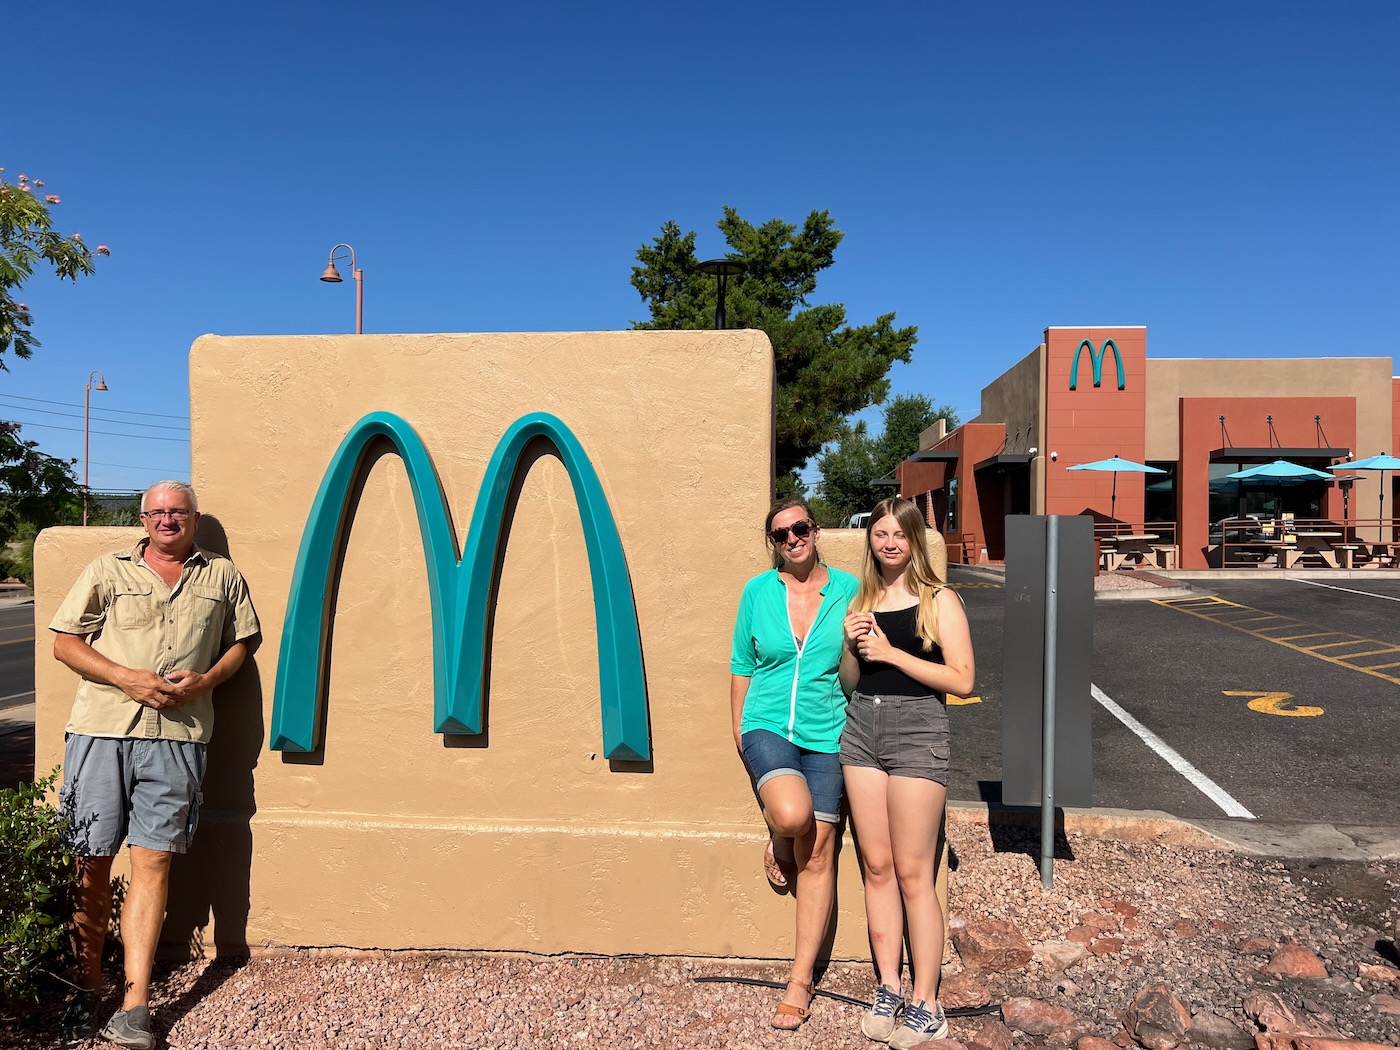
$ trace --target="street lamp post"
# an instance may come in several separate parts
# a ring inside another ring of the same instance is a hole
[[[715,318],[715,330],[722,330],[726,327],[725,314],[725,305],[728,277],[742,273],[744,269],[743,263],[730,259],[713,259],[698,263],[696,268],[701,272],[717,277],[718,282]]]
[[[105,382],[105,377],[100,370],[94,370],[90,373],[85,389],[84,416],[84,462],[83,485],[83,503],[82,522],[83,526],[88,526],[89,494],[89,416],[90,394],[94,388],[93,383],[94,376],[98,381],[96,388],[99,392],[109,390]]]
[[[342,243],[334,246],[331,250],[327,268],[321,276],[320,280],[329,283],[342,283],[342,278],[335,265],[335,254],[337,250],[343,248],[349,250],[352,275],[356,283],[356,334],[363,334],[363,270],[356,267],[356,258],[354,248],[346,243]]]

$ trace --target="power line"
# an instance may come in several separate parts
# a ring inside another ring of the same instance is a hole
[[[97,461],[91,461],[91,466],[102,466],[123,469],[158,471],[172,473],[179,473],[186,468],[174,468],[142,465],[120,464]]]
[[[188,420],[189,416],[116,409],[106,409],[106,411],[127,415],[137,415],[164,418],[171,418],[179,420]],[[75,408],[83,406],[74,403],[26,397],[8,393],[3,396],[20,400]]]
[[[112,419],[93,413],[87,417],[100,422],[110,422],[115,424],[176,431],[187,432],[189,427],[180,427],[158,424],[149,424],[140,422]],[[45,414],[73,418],[85,418],[83,414],[58,412],[51,410],[20,406],[5,406],[9,407],[19,407],[23,410]],[[0,395],[0,397],[8,397],[11,395]]]
[[[184,444],[188,443],[189,438],[170,438],[126,433],[95,431],[90,430],[89,433],[96,435],[111,436],[136,440],[151,440]],[[64,427],[51,424],[44,424],[12,419],[7,421],[23,426],[58,430],[76,433],[84,433],[83,428]]]

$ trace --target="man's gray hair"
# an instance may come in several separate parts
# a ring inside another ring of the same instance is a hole
[[[188,509],[198,512],[198,497],[196,491],[190,484],[177,480],[163,480],[155,483],[148,487],[143,495],[141,506],[143,512],[147,509],[146,500],[150,493],[157,490],[166,489],[178,491],[184,498],[188,504]]]

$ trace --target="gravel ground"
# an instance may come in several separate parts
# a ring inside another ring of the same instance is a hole
[[[1114,572],[1100,572],[1094,579],[1094,588],[1095,592],[1110,590],[1140,590],[1157,586],[1170,588],[1175,582],[1165,577],[1159,577],[1127,571],[1116,571]]]
[[[1400,1017],[1383,1012],[1400,990],[1393,939],[1400,914],[1400,862],[1356,864],[1261,861],[1227,853],[1089,839],[1075,834],[1061,840],[1053,889],[1041,890],[1038,870],[1039,831],[952,825],[954,925],[995,917],[1013,923],[1032,946],[1061,941],[1097,923],[1107,942],[1059,973],[1042,953],[1018,971],[981,975],[992,1003],[1023,995],[1069,1008],[1089,1033],[1109,1039],[1121,1034],[1120,1017],[1137,988],[1163,980],[1194,1010],[1213,1012],[1252,1032],[1240,1004],[1251,990],[1272,991],[1353,1038],[1400,1043]],[[282,952],[239,961],[202,961],[164,970],[159,978],[154,1012],[162,1047],[249,1047],[856,1047],[868,1045],[858,1031],[860,1008],[819,997],[811,1020],[796,1035],[772,1030],[767,1023],[780,992],[738,985],[694,983],[701,974],[784,978],[782,964],[708,959],[563,957],[435,952],[350,952],[323,949]],[[1330,975],[1319,980],[1261,973],[1275,947],[1292,940],[1319,954]],[[0,1020],[0,1045],[26,1049],[53,1046],[60,1008],[52,1007],[17,1027]],[[820,988],[864,997],[872,981],[868,966],[835,965],[820,980]],[[995,1017],[952,1021],[953,1038],[967,1040]],[[963,969],[957,959],[945,967],[945,981]]]

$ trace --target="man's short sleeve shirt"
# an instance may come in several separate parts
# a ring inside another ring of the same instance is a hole
[[[186,560],[181,577],[173,589],[141,559],[147,542],[143,540],[130,550],[100,556],[86,567],[48,626],[53,632],[86,636],[94,649],[118,664],[165,674],[179,670],[207,672],[232,645],[259,634],[259,624],[244,579],[229,560],[196,547]],[[81,679],[66,732],[105,737],[128,737],[208,742],[215,719],[211,692],[173,709],[157,711],[128,698],[118,687]]]

